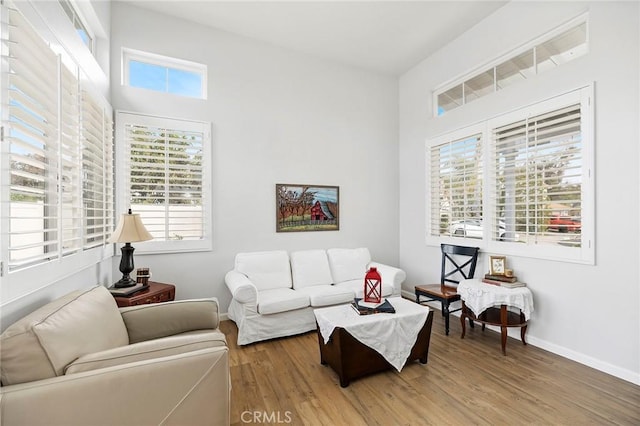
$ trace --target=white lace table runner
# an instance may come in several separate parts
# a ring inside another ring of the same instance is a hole
[[[419,333],[426,321],[429,312],[429,308],[398,297],[387,298],[396,311],[395,314],[382,313],[367,315],[358,315],[349,304],[317,309],[314,312],[320,331],[326,345],[335,327],[343,328],[359,341],[380,353],[397,371],[401,370],[410,354]]]
[[[524,315],[527,321],[534,309],[532,292],[526,287],[509,288],[483,283],[481,280],[475,279],[461,281],[458,285],[457,290],[466,306],[477,316],[489,308],[495,306],[505,305],[519,308]]]

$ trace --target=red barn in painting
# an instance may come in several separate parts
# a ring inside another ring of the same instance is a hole
[[[324,221],[334,219],[334,216],[329,209],[326,202],[322,201],[317,201],[311,208],[311,220],[316,221]]]

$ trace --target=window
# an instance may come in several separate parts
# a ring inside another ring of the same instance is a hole
[[[129,208],[139,214],[149,232],[154,236],[153,240],[139,247],[140,251],[156,252],[160,251],[211,250],[211,224],[209,175],[210,161],[210,123],[165,118],[122,112],[118,112],[116,118],[116,137],[119,150],[118,164],[123,166],[117,186],[122,196],[119,200],[119,210],[124,211]]]
[[[80,37],[89,50],[89,51],[93,53],[94,46],[93,45],[94,38],[83,23],[75,9],[69,0],[59,0],[59,2],[67,16],[68,16],[76,31],[76,32]]]
[[[492,119],[471,128],[462,129],[427,142],[428,186],[428,242],[439,243],[444,239],[450,242],[484,246],[487,250],[533,257],[559,259],[587,263],[594,262],[594,210],[592,88],[586,87]]]
[[[206,81],[207,69],[206,65],[183,60],[130,49],[123,49],[123,84],[128,86],[141,88],[184,96],[205,99],[207,92]]]
[[[3,20],[3,51],[1,96],[3,105],[2,130],[2,202],[2,246],[6,247],[1,258],[3,282],[18,282],[20,286],[2,286],[2,295],[10,299],[17,294],[23,294],[101,260],[110,254],[106,239],[113,228],[113,173],[111,108],[101,97],[91,93],[88,84],[80,82],[79,68],[53,51],[18,10],[3,6]],[[99,217],[102,225],[95,228],[89,225],[94,217]],[[96,191],[97,186],[104,189],[102,193]],[[99,198],[101,203],[92,205]]]
[[[481,129],[464,129],[456,133],[434,140],[427,149],[427,162],[430,173],[430,184],[429,189],[431,205],[430,214],[429,233],[433,236],[447,235],[464,236],[472,238],[482,238],[482,221],[483,217],[482,204],[483,183],[482,138]]]
[[[478,73],[474,73],[447,85],[443,88],[435,91],[434,98],[436,103],[435,114],[437,116],[487,95],[495,92],[547,70],[551,69],[584,55],[588,52],[587,25],[587,16],[584,15],[561,27],[549,33],[543,41],[531,42],[524,50],[520,49],[507,55],[508,59],[493,61],[495,65],[490,66]]]

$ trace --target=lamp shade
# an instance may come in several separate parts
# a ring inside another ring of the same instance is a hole
[[[132,214],[130,209],[129,212],[121,215],[121,218],[116,228],[108,240],[111,243],[125,243],[145,241],[153,239],[153,237],[146,229],[140,218],[139,214]]]

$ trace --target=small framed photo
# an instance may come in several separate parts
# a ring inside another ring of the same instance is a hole
[[[506,256],[490,256],[490,275],[505,275],[506,267]]]

